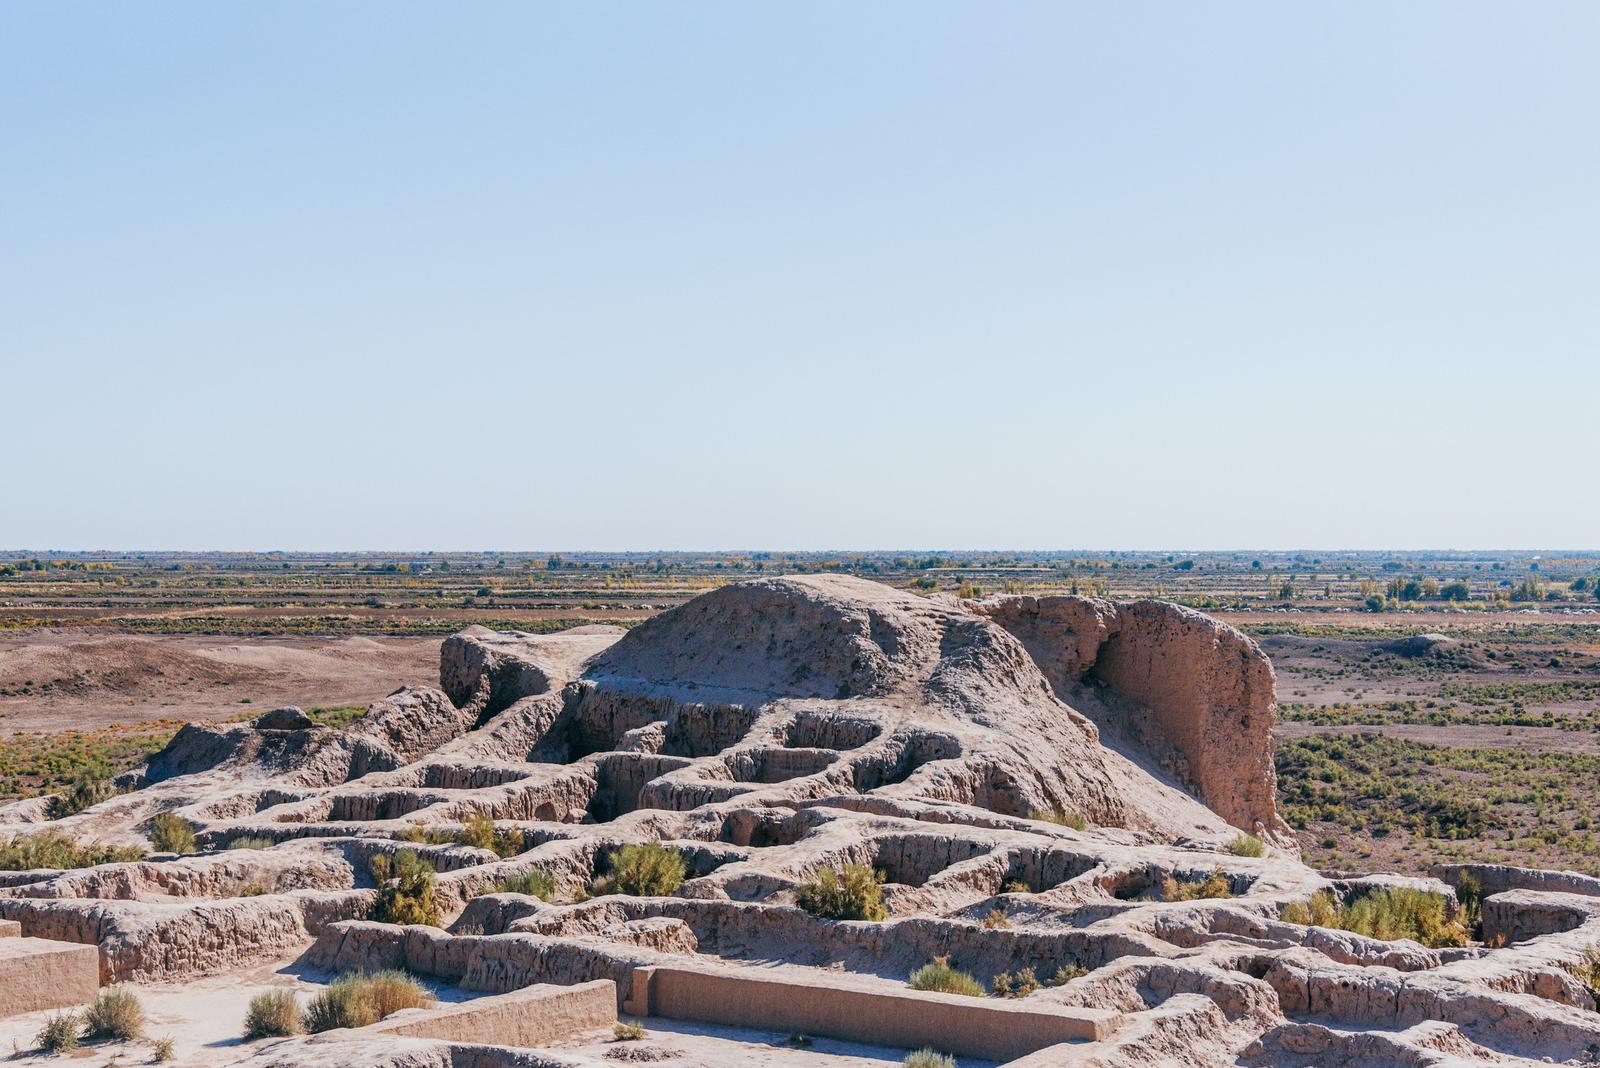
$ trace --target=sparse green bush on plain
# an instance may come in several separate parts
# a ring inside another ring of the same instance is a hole
[[[1284,907],[1282,916],[1287,922],[1344,930],[1385,941],[1409,939],[1431,948],[1462,946],[1469,942],[1470,934],[1459,912],[1451,909],[1449,900],[1442,894],[1406,887],[1381,887],[1347,902],[1341,902],[1329,891],[1320,891],[1305,903],[1294,902]]]
[[[17,835],[0,844],[0,870],[21,871],[40,869],[78,869],[106,863],[134,861],[144,858],[144,851],[136,848],[105,846],[97,844],[83,845],[59,830],[49,830],[30,835]]]
[[[41,1029],[35,1036],[35,1042],[43,1052],[60,1054],[76,1050],[80,1045],[80,1032],[82,1028],[82,1017],[76,1012],[57,1012],[48,1017]]]
[[[161,812],[152,820],[150,836],[156,851],[183,854],[195,852],[196,846],[193,824],[172,812]]]
[[[226,846],[227,850],[259,850],[271,848],[277,843],[269,838],[254,836],[241,836],[230,840]]]
[[[1205,899],[1228,898],[1232,896],[1229,881],[1219,868],[1203,879],[1176,879],[1170,874],[1163,877],[1161,885],[1162,891],[1162,900],[1168,902]]]
[[[796,896],[796,905],[813,915],[827,919],[842,920],[878,921],[887,919],[888,911],[882,901],[883,874],[864,865],[846,864],[841,869],[821,868],[799,886]]]
[[[145,1019],[143,1007],[134,993],[122,987],[115,986],[101,991],[94,1002],[84,1012],[84,1023],[89,1037],[119,1041],[129,1041],[142,1036]]]
[[[914,990],[948,993],[976,997],[986,997],[986,992],[982,984],[969,973],[955,969],[950,965],[948,957],[934,957],[931,962],[911,974],[908,985]]]
[[[52,796],[48,808],[49,818],[55,820],[80,812],[115,795],[117,791],[113,785],[108,771],[103,767],[96,766],[84,771],[77,776],[67,790]]]
[[[1080,813],[1067,811],[1058,807],[1049,809],[1036,809],[1029,813],[1029,818],[1033,820],[1052,823],[1080,831],[1086,830],[1089,825],[1088,820]]]
[[[434,868],[411,850],[403,849],[392,855],[378,854],[369,861],[369,871],[380,889],[369,918],[379,922],[405,925],[407,924],[440,925],[441,912],[436,895],[436,874]]]
[[[268,1037],[279,1037],[301,1033],[302,1021],[295,992],[290,989],[280,988],[258,994],[250,1000],[244,1024],[244,1038],[248,1041]]]
[[[541,869],[535,869],[528,872],[503,877],[495,883],[489,892],[498,893],[517,893],[535,897],[545,902],[552,901],[557,889],[556,879],[549,873]]]
[[[434,996],[406,973],[391,969],[371,974],[347,973],[338,977],[311,1000],[300,1021],[305,1031],[314,1033],[341,1028],[367,1026],[403,1009],[425,1007],[434,1003]]]
[[[1265,845],[1262,840],[1253,835],[1241,832],[1228,842],[1224,848],[1228,852],[1236,856],[1256,858],[1264,856],[1265,852]]]
[[[608,872],[594,880],[591,892],[596,896],[608,894],[625,894],[635,896],[668,896],[677,892],[687,876],[687,862],[682,852],[657,842],[626,845],[608,855]]]

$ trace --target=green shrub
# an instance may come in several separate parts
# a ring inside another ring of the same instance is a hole
[[[152,820],[150,836],[156,851],[183,854],[195,852],[196,844],[193,826],[186,820],[172,812],[162,812]]]
[[[971,974],[951,968],[947,957],[934,957],[930,963],[912,973],[909,982],[911,988],[921,991],[932,991],[983,998],[986,994],[984,987]]]
[[[304,1030],[313,1033],[340,1028],[366,1026],[403,1009],[429,1006],[435,1002],[433,995],[403,971],[387,970],[369,974],[347,973],[335,979],[309,1003],[301,1021]]]
[[[1087,819],[1081,813],[1071,812],[1058,807],[1049,809],[1036,809],[1029,813],[1029,818],[1033,820],[1052,823],[1080,831],[1086,830],[1089,825]]]
[[[392,855],[378,854],[369,861],[370,874],[379,885],[378,896],[369,917],[378,922],[397,924],[417,924],[440,926],[441,912],[436,896],[436,874],[433,867],[410,850],[403,849]]]
[[[1236,856],[1256,858],[1264,856],[1265,852],[1265,844],[1256,836],[1241,832],[1237,835],[1224,846],[1225,851]]]
[[[98,844],[85,846],[58,830],[50,830],[31,835],[18,835],[0,844],[0,870],[67,869],[90,867],[105,863],[141,860],[145,852],[136,848],[102,846]]]
[[[541,868],[523,873],[503,877],[494,884],[491,893],[517,893],[535,897],[543,901],[550,901],[555,895],[557,888],[555,878]]]
[[[300,1033],[302,1024],[295,992],[289,989],[276,989],[256,995],[250,1000],[245,1021],[244,1038],[248,1041],[268,1037],[288,1036]]]
[[[608,857],[608,873],[595,880],[591,891],[597,896],[612,893],[640,896],[669,896],[680,888],[687,874],[687,861],[679,850],[654,842],[645,844],[630,844],[610,853]]]
[[[50,1015],[35,1037],[35,1041],[42,1051],[53,1053],[69,1052],[78,1048],[80,1044],[79,1036],[82,1026],[82,1019],[77,1012],[60,1012]]]
[[[241,836],[230,840],[225,847],[229,850],[259,850],[271,848],[276,844],[274,840],[263,837]]]
[[[503,859],[518,855],[524,848],[524,834],[519,830],[511,828],[503,829],[497,827],[494,820],[486,814],[479,813],[467,818],[454,838],[457,843],[493,851]]]
[[[957,1062],[952,1058],[926,1047],[909,1053],[902,1061],[902,1068],[957,1068]]]
[[[620,1042],[641,1040],[648,1036],[644,1026],[638,1022],[628,1021],[615,1024],[613,1030],[613,1041]]]
[[[82,811],[117,794],[106,769],[97,767],[84,771],[77,776],[67,790],[52,797],[48,806],[49,819],[59,819]]]
[[[1219,867],[1204,879],[1188,880],[1178,880],[1169,874],[1162,878],[1162,900],[1167,902],[1203,899],[1228,898],[1232,896],[1230,885]]]
[[[1038,979],[1033,968],[1022,969],[1014,976],[1010,973],[1002,973],[994,976],[991,982],[991,988],[993,996],[1009,998],[1023,998],[1038,990],[1043,986]]]
[[[1307,902],[1292,902],[1284,908],[1282,916],[1287,922],[1344,930],[1385,941],[1409,939],[1431,948],[1466,945],[1470,937],[1459,910],[1452,910],[1448,899],[1442,894],[1405,887],[1383,887],[1369,892],[1351,901],[1340,903],[1330,891],[1320,891]]]
[[[841,869],[821,868],[797,889],[796,904],[809,913],[824,918],[838,920],[880,921],[887,918],[888,912],[882,901],[883,874],[863,865],[847,864]]]
[[[90,1037],[123,1041],[130,1041],[142,1035],[145,1018],[144,1010],[137,997],[133,992],[121,987],[111,987],[100,992],[96,999],[85,1011],[84,1023]]]
[[[336,979],[311,999],[302,1017],[302,1025],[305,1031],[314,1033],[343,1028],[358,1028],[377,1022],[375,1011],[360,981],[361,977],[351,975]]]

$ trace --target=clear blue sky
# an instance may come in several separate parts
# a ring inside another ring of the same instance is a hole
[[[1600,544],[1600,4],[1578,3],[513,3],[9,3],[0,8],[0,437],[8,462],[0,502],[0,548],[244,548],[1593,547]]]

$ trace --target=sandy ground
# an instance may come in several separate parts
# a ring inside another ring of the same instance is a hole
[[[202,1068],[227,1064],[243,1056],[241,1030],[250,998],[273,987],[288,987],[302,992],[302,1004],[324,983],[326,976],[301,978],[289,973],[286,965],[266,966],[247,972],[192,981],[181,985],[129,985],[146,1009],[146,1040],[123,1043],[91,1043],[61,1059],[86,1068],[148,1064],[154,1052],[153,1040],[172,1037],[175,1048],[174,1064]],[[36,1049],[35,1037],[53,1011],[45,1011],[0,1018],[0,1052],[12,1054]]]
[[[165,719],[201,720],[226,718],[249,708],[264,709],[289,704],[304,706],[365,705],[403,685],[437,685],[440,638],[271,638],[138,636],[71,630],[43,630],[0,636],[0,689],[14,694],[0,697],[0,731],[82,728]],[[15,694],[27,682],[32,692]]]

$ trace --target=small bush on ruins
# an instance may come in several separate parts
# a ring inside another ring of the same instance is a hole
[[[158,852],[185,854],[195,852],[196,846],[193,826],[186,820],[172,812],[162,812],[152,820],[150,835],[153,845]]]
[[[1600,951],[1592,948],[1586,950],[1581,960],[1574,964],[1568,966],[1568,970],[1588,991],[1593,998],[1600,1004]]]
[[[276,989],[256,995],[250,1001],[245,1019],[244,1038],[248,1041],[268,1037],[288,1036],[300,1033],[302,1025],[300,1013],[294,991],[289,989]]]
[[[460,844],[493,851],[502,858],[512,857],[522,852],[524,847],[524,837],[521,831],[513,828],[499,829],[491,817],[481,812],[467,818],[462,824],[462,828],[455,836],[455,841]]]
[[[1032,890],[1029,884],[1021,880],[1010,880],[1003,884],[1001,888],[1001,893],[1031,893]]]
[[[1253,835],[1241,832],[1224,846],[1225,851],[1236,856],[1258,858],[1265,855],[1265,845],[1262,840]]]
[[[847,864],[840,869],[822,868],[798,887],[796,905],[813,915],[827,919],[878,921],[887,919],[888,911],[882,901],[883,874],[863,865]]]
[[[1038,990],[1043,986],[1038,979],[1033,968],[1022,969],[1014,975],[1008,972],[995,975],[991,982],[992,996],[1007,998],[1023,998]]]
[[[1029,813],[1029,818],[1033,820],[1052,823],[1080,831],[1086,830],[1089,825],[1088,820],[1081,813],[1069,812],[1058,807],[1049,809],[1036,809]]]
[[[174,1061],[176,1057],[174,1040],[170,1037],[165,1037],[153,1043],[152,1061],[156,1063],[164,1063]]]
[[[378,922],[397,924],[419,924],[439,926],[442,915],[436,897],[436,875],[433,867],[410,850],[400,850],[392,856],[380,854],[369,860],[369,871],[379,886],[378,895],[369,918]]]
[[[594,880],[590,890],[596,897],[608,894],[626,894],[636,896],[669,896],[680,888],[687,874],[687,862],[680,850],[654,843],[626,845],[608,855],[608,872]]]
[[[957,1062],[952,1058],[942,1054],[930,1048],[922,1048],[907,1055],[902,1062],[902,1068],[957,1068]]]
[[[1204,879],[1184,880],[1175,879],[1171,874],[1164,876],[1161,884],[1162,900],[1167,902],[1205,899],[1228,898],[1232,896],[1230,884],[1219,867]]]
[[[637,1022],[618,1022],[613,1029],[613,1041],[619,1042],[643,1040],[648,1034],[644,1026]]]
[[[948,957],[934,957],[931,962],[911,974],[909,984],[911,988],[921,991],[931,991],[977,997],[987,996],[983,985],[970,974],[956,969],[950,965]]]
[[[74,839],[59,831],[46,831],[31,835],[18,835],[0,844],[0,870],[69,869],[89,867],[105,863],[135,861],[143,858],[145,852],[136,848],[102,846],[98,844],[81,845]]]
[[[990,911],[980,923],[983,928],[992,930],[1001,929],[1010,929],[1012,926],[1005,912],[1001,909],[995,908]]]
[[[1464,871],[1458,874],[1454,887],[1461,911],[1459,918],[1462,924],[1471,934],[1474,939],[1481,939],[1483,934],[1481,905],[1483,894],[1482,880],[1468,872]]]
[[[1059,967],[1053,975],[1044,982],[1047,987],[1059,987],[1073,980],[1088,974],[1089,969],[1074,963]]]
[[[59,1012],[49,1016],[35,1038],[36,1043],[42,1051],[49,1053],[64,1053],[77,1049],[80,1044],[79,1036],[82,1025],[82,1019],[77,1012]]]
[[[1443,894],[1406,887],[1382,887],[1344,904],[1328,891],[1320,891],[1307,902],[1293,902],[1283,908],[1282,917],[1286,922],[1344,930],[1385,941],[1409,939],[1431,948],[1467,945],[1471,937],[1463,920],[1464,910],[1451,908],[1449,900]]]
[[[488,892],[525,894],[549,902],[555,895],[557,887],[554,877],[542,869],[536,869],[531,871],[501,878]]]
[[[230,840],[226,846],[227,850],[260,850],[270,848],[276,844],[272,839],[263,837],[241,836]]]
[[[121,987],[112,987],[102,991],[84,1013],[84,1023],[89,1037],[119,1041],[128,1041],[140,1037],[143,1031],[145,1016],[142,1006],[134,993]]]
[[[48,813],[50,819],[59,819],[82,811],[117,794],[107,771],[102,768],[92,768],[78,775],[67,790],[50,798]]]
[[[408,975],[400,971],[387,970],[371,974],[346,973],[334,980],[309,1003],[301,1020],[304,1030],[313,1033],[341,1028],[367,1026],[403,1009],[429,1006],[435,1002],[433,995]]]

